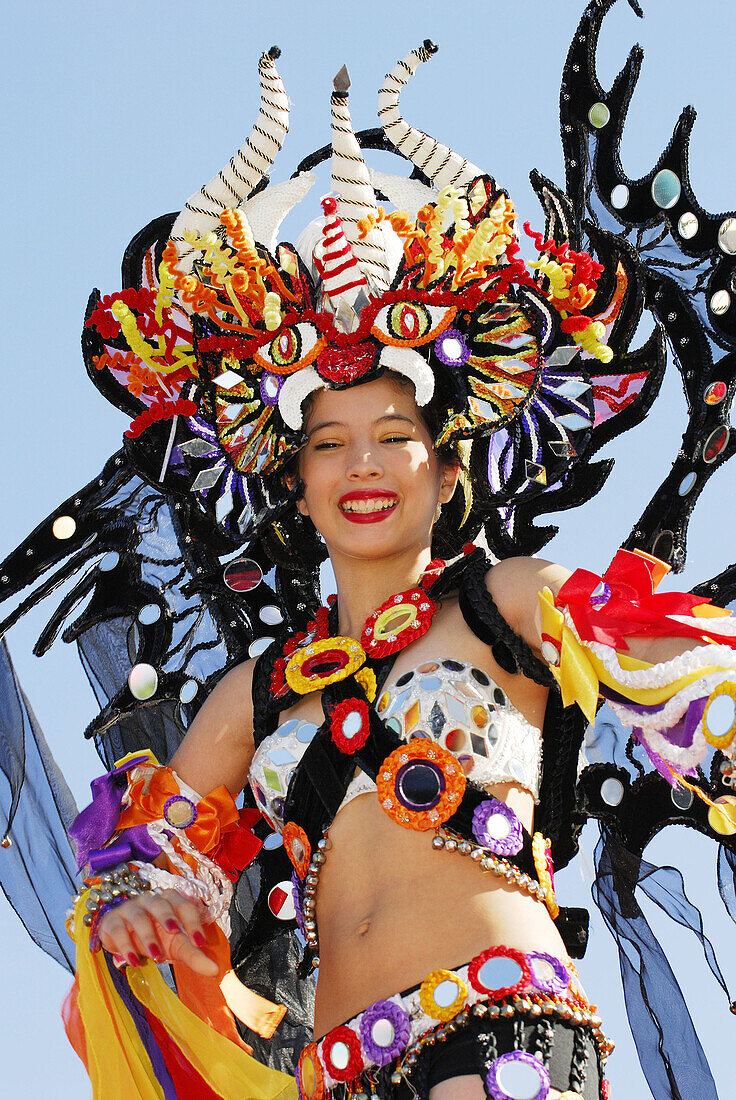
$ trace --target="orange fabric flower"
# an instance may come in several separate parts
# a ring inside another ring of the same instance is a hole
[[[118,830],[162,820],[173,834],[182,833],[197,850],[214,858],[229,877],[236,879],[238,871],[255,857],[262,844],[250,831],[250,827],[260,815],[254,810],[239,811],[231,794],[223,784],[195,803],[182,794],[174,773],[169,767],[143,765],[134,770],[128,792],[131,804],[123,811],[118,824]]]

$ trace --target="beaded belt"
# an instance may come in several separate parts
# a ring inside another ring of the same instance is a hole
[[[462,1025],[471,1014],[496,1018],[555,1016],[572,1024],[589,1028],[604,1060],[612,1048],[601,1032],[601,1020],[586,1000],[575,975],[557,957],[541,952],[524,952],[504,946],[494,946],[474,957],[468,964],[453,970],[435,969],[416,989],[376,1002],[351,1020],[331,1030],[321,1040],[309,1044],[300,1055],[297,1078],[301,1100],[320,1100],[326,1091],[358,1077],[361,1073],[395,1063],[397,1082],[404,1071],[409,1072],[425,1043],[444,1038],[446,1025]]]

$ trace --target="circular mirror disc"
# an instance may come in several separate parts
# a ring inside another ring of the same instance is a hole
[[[152,603],[142,606],[138,613],[138,621],[144,625],[151,625],[157,621],[161,616],[161,609],[158,604]]]
[[[728,427],[722,425],[714,430],[708,438],[703,449],[703,461],[707,464],[712,464],[722,452],[728,443],[730,432]]]
[[[609,806],[617,806],[621,803],[624,793],[624,787],[620,780],[613,777],[608,777],[602,782],[600,790],[602,800]]]
[[[495,956],[485,961],[478,970],[477,975],[479,982],[491,991],[514,986],[522,979],[522,969],[518,962],[511,958],[503,956]]]
[[[459,989],[458,985],[452,980],[446,979],[438,984],[434,989],[432,996],[436,1004],[442,1008],[446,1008],[453,1004],[458,997]]]
[[[71,538],[74,534],[76,530],[76,522],[71,516],[65,515],[61,515],[55,520],[52,526],[52,532],[55,538],[59,540],[65,540]]]
[[[704,720],[707,724],[707,731],[714,737],[723,738],[732,730],[736,721],[736,701],[728,694],[723,693],[713,697],[707,708]]]
[[[624,209],[628,203],[630,195],[628,187],[623,184],[619,184],[614,187],[611,193],[611,205],[616,209]]]
[[[349,1060],[349,1050],[347,1045],[340,1041],[333,1043],[329,1050],[329,1057],[335,1067],[340,1070],[346,1070]]]
[[[691,239],[698,232],[699,224],[697,216],[692,212],[685,212],[680,217],[678,223],[678,231],[680,236],[684,239]]]
[[[361,716],[358,711],[352,711],[346,715],[341,725],[342,733],[346,738],[351,739],[359,733],[363,724]]]
[[[544,1088],[546,1074],[540,1062],[539,1068],[525,1061],[508,1059],[503,1066],[499,1066],[496,1075],[497,1083],[510,1100],[533,1100],[540,1095],[545,1096],[546,1092]]]
[[[670,169],[665,168],[659,171],[652,180],[651,192],[654,202],[662,209],[669,209],[675,205],[680,197],[682,188],[678,176]]]
[[[190,679],[185,681],[180,690],[179,695],[180,702],[184,704],[190,703],[196,696],[199,689],[198,681]]]
[[[684,497],[691,491],[695,484],[698,476],[692,471],[684,476],[678,488],[678,494]]]
[[[283,615],[279,607],[275,605],[266,605],[260,609],[259,616],[261,621],[270,626],[279,625],[283,620]]]
[[[730,307],[731,299],[729,292],[725,289],[721,289],[714,293],[710,300],[710,307],[713,313],[717,315],[722,315],[726,313]]]
[[[382,1048],[386,1048],[392,1045],[395,1039],[396,1034],[395,1029],[390,1020],[383,1018],[376,1021],[371,1030],[371,1038],[376,1045]]]
[[[263,573],[259,565],[251,559],[243,558],[234,560],[226,565],[223,571],[223,580],[227,587],[234,591],[241,592],[247,592],[257,587],[263,578]]]

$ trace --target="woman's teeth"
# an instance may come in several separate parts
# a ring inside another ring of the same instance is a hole
[[[352,512],[365,513],[383,511],[393,508],[397,502],[393,499],[381,498],[372,498],[370,499],[359,499],[344,501],[340,506],[341,510],[348,512]]]

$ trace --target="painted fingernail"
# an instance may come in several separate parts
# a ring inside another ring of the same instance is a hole
[[[148,947],[148,952],[151,958],[158,961],[163,957],[160,949],[157,944],[151,943]]]
[[[139,966],[141,961],[136,953],[131,952],[126,955],[127,961],[129,965],[134,966]]]
[[[182,930],[181,926],[178,921],[172,918],[166,921],[164,925],[165,929],[170,932],[173,933],[181,932]]]
[[[122,967],[126,965],[126,960],[122,955],[114,954],[113,957],[113,961],[117,968]]]
[[[193,932],[192,938],[194,943],[198,948],[202,948],[207,946],[207,941],[204,935],[199,931]]]

